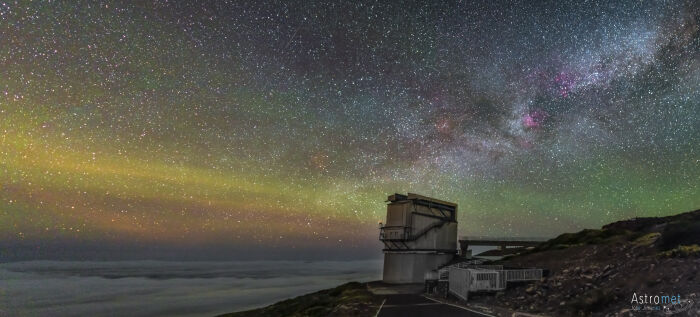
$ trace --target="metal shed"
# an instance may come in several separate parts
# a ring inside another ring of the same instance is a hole
[[[469,292],[492,292],[506,289],[508,282],[534,281],[542,279],[543,273],[543,269],[504,269],[499,265],[467,265],[459,263],[439,270],[437,274],[442,281],[443,277],[449,281],[448,292],[464,300],[467,300]]]

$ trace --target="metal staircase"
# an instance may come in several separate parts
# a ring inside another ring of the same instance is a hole
[[[385,231],[386,228],[396,230],[396,227],[384,227],[380,228],[380,235],[379,240],[383,242],[386,250],[410,250],[410,249],[405,242],[414,241],[424,236],[429,232],[434,229],[440,228],[446,224],[446,222],[441,221],[439,222],[435,222],[416,233],[411,235],[412,232],[411,227],[400,227],[404,233],[397,236],[399,237],[387,237]]]

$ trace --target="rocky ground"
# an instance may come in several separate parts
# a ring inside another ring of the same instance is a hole
[[[547,242],[526,254],[512,257],[501,262],[506,265],[524,267],[539,267],[549,269],[549,276],[536,283],[511,286],[504,292],[493,295],[478,295],[470,298],[470,302],[510,308],[514,310],[552,316],[639,316],[640,312],[634,311],[631,302],[633,295],[680,295],[682,299],[693,301],[693,306],[676,316],[700,316],[700,210],[664,218],[642,218],[610,224],[599,230],[586,230],[573,234],[565,234]],[[663,315],[663,312],[645,312],[649,314]]]

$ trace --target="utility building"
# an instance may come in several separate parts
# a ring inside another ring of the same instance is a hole
[[[423,283],[425,273],[443,266],[452,260],[457,251],[457,204],[415,194],[410,193],[407,195],[395,194],[388,197],[386,225],[380,226],[380,239],[384,244],[384,256],[383,281],[389,283]]]

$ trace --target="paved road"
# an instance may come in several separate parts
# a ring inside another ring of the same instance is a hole
[[[490,315],[483,314],[467,310],[466,309],[437,302],[425,298],[420,295],[408,294],[400,294],[398,295],[388,295],[384,304],[378,313],[378,317],[404,317],[408,316],[413,317],[429,316],[452,317],[485,317]]]

